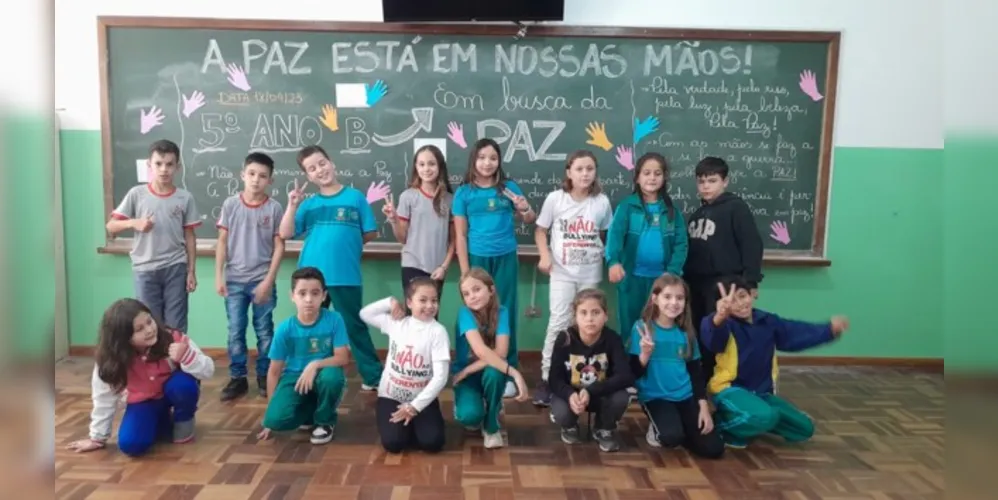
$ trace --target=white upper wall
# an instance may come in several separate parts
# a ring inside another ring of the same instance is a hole
[[[609,4],[604,0],[566,0],[565,24],[590,25],[735,29],[767,29],[841,31],[839,82],[834,137],[837,146],[940,148],[943,142],[942,35],[942,0],[762,0],[758,1],[714,0],[617,0]],[[99,15],[288,19],[310,19],[326,21],[381,21],[381,3],[376,0],[176,0],[153,4],[131,0],[55,0],[55,106],[61,110],[63,129],[100,129],[99,65],[97,39],[97,19]]]

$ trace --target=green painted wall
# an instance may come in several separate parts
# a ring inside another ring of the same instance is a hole
[[[819,321],[837,312],[850,315],[853,329],[839,342],[808,354],[833,356],[938,358],[943,356],[943,310],[938,296],[942,286],[942,239],[938,238],[943,220],[941,192],[943,151],[939,150],[836,148],[828,242],[832,267],[820,269],[767,268],[759,305],[790,317]],[[100,314],[112,300],[133,294],[128,256],[97,255],[96,249],[103,244],[104,214],[99,131],[62,131],[61,139],[63,170],[71,345],[94,345]],[[213,260],[201,257],[198,267],[200,286],[191,299],[190,322],[191,335],[204,346],[221,347],[226,343],[226,324],[222,299],[213,293]],[[398,263],[376,262],[365,264],[365,302],[400,292]],[[547,318],[521,320],[521,346],[529,351],[541,348]],[[293,312],[285,290],[295,261],[288,260],[282,268],[277,318],[284,318]],[[441,316],[445,324],[452,323],[459,298],[455,292],[456,274],[446,284]],[[525,265],[521,271],[520,310],[530,305],[533,268]],[[536,304],[546,310],[547,288],[543,278],[536,291]],[[385,342],[376,336],[376,345],[384,348]]]

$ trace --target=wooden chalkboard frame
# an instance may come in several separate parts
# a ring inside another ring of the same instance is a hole
[[[526,36],[689,39],[773,42],[816,42],[828,44],[828,51],[823,106],[823,119],[817,180],[812,245],[809,250],[765,250],[764,265],[803,267],[826,267],[832,265],[826,254],[826,242],[835,109],[841,32],[832,31],[729,30],[561,25],[536,25],[529,28]],[[462,24],[346,22],[156,17],[99,16],[98,27],[104,203],[105,217],[115,208],[113,197],[113,168],[110,107],[108,30],[115,27],[278,31],[313,31],[371,33],[404,33],[428,35],[514,36],[519,28],[511,24],[466,23]],[[365,245],[364,259],[396,260],[402,251],[400,243],[374,242]],[[105,245],[97,249],[99,254],[127,254],[131,249],[131,238],[106,236]],[[217,239],[198,238],[196,253],[200,256],[214,256]],[[518,255],[522,258],[538,258],[537,245],[518,245]],[[303,246],[299,240],[287,241],[285,256],[297,256]]]

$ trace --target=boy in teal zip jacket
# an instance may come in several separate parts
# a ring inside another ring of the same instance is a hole
[[[674,205],[667,192],[667,165],[664,157],[656,153],[647,153],[638,160],[635,170],[635,192],[620,202],[615,211],[608,233],[605,253],[610,281],[617,284],[619,331],[628,333],[639,318],[648,298],[653,281],[666,272],[681,277],[687,255],[688,243],[687,228],[681,213]]]

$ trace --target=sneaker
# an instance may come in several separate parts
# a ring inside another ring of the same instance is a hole
[[[334,427],[327,425],[319,425],[314,428],[311,435],[310,441],[312,444],[319,445],[328,443],[334,438]]]
[[[491,449],[500,448],[505,446],[504,440],[502,435],[500,431],[493,433],[488,433],[483,430],[482,432],[484,445],[485,449]]]
[[[549,410],[549,419],[551,423],[557,423],[555,415],[551,412]]]
[[[745,449],[748,445],[747,441],[731,437],[732,436],[723,436],[725,447],[735,449]]]
[[[564,443],[573,445],[581,443],[580,432],[579,428],[576,424],[576,426],[561,429],[561,439]]]
[[[504,391],[503,398],[515,398],[518,394],[518,390],[515,383],[512,381],[507,381]]]
[[[593,437],[598,443],[599,449],[604,452],[615,452],[619,450],[620,445],[616,435],[616,431],[597,429],[593,431]]]
[[[243,396],[248,393],[248,383],[246,377],[240,377],[236,378],[232,378],[222,390],[220,401],[225,402],[233,400]]]
[[[662,446],[658,439],[657,433],[653,425],[649,424],[648,429],[646,433],[646,440],[648,444],[652,447],[657,448],[661,448]]]
[[[257,376],[258,392],[260,397],[267,398],[267,376]]]
[[[375,392],[377,391],[377,387],[368,385],[366,384],[362,384],[360,388],[361,392]]]
[[[175,422],[173,426],[173,443],[186,443],[192,441],[195,436],[195,421],[193,418],[183,422]]]
[[[481,426],[465,426],[464,428],[466,432],[477,432],[481,431]]]
[[[537,406],[546,407],[550,406],[551,397],[552,397],[546,381],[542,381],[536,388],[533,395],[533,405]]]

